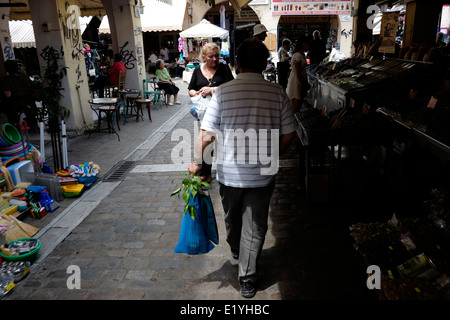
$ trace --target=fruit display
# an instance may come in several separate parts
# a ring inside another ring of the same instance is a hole
[[[364,224],[360,223],[352,225],[350,233],[355,240],[354,245],[356,249],[365,259],[369,265],[378,265],[383,270],[391,270],[404,261],[409,258],[407,251],[400,241],[400,233],[396,228],[388,223],[376,222]]]
[[[413,278],[414,279],[406,278],[393,278],[383,277],[381,280],[381,286],[380,299],[383,300],[441,300],[449,298],[447,291],[439,285],[426,280],[427,279]]]
[[[355,58],[344,59],[338,62],[329,62],[320,66],[314,65],[307,68],[308,73],[330,82],[330,83],[347,91],[360,90],[385,82],[411,74],[419,69],[419,64],[410,61],[377,59],[372,61],[365,59],[353,57]]]
[[[418,209],[414,217],[398,218],[394,215],[390,221],[380,222],[354,223],[350,228],[350,234],[354,241],[354,247],[363,257],[367,265],[376,265],[380,267],[382,275],[381,283],[380,298],[390,300],[421,300],[448,299],[450,295],[450,228],[446,221],[449,214],[448,197],[441,195],[448,195],[449,191],[434,189],[429,200],[424,201],[422,210]]]

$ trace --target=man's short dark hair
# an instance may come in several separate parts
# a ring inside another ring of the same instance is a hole
[[[253,70],[255,73],[259,73],[263,72],[266,68],[267,64],[267,60],[270,56],[269,52],[267,48],[263,43],[258,41],[254,39],[247,39],[242,42],[237,51],[237,59],[239,66],[243,69]]]

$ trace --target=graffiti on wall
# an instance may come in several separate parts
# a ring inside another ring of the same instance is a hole
[[[126,41],[123,46],[122,45],[119,49],[119,52],[122,56],[122,61],[127,69],[132,69],[135,67],[135,63],[137,60],[136,58],[133,50],[131,51],[127,49],[124,48],[128,46],[128,41]]]
[[[12,45],[12,43],[8,42],[7,42],[3,45],[5,46],[3,51],[5,60],[13,60],[14,58],[14,53]]]

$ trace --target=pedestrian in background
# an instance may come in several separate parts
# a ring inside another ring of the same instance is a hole
[[[278,82],[282,87],[286,89],[288,80],[290,65],[290,58],[291,60],[290,49],[291,42],[289,39],[285,39],[282,41],[282,45],[278,51],[278,61],[277,65],[278,73]]]
[[[302,35],[297,41],[295,47],[293,51],[293,55],[291,59],[291,69],[286,90],[287,94],[291,100],[293,113],[297,113],[300,109],[310,87],[307,76],[306,69],[307,64],[305,54],[308,50],[310,45],[310,39]]]
[[[326,54],[326,46],[325,42],[321,39],[320,32],[319,30],[315,30],[313,33],[313,39],[311,42],[310,48],[308,51],[307,56],[307,60],[309,57],[310,63],[311,64],[319,64],[325,58]]]
[[[253,29],[253,37],[257,40],[261,42],[265,42],[264,41],[267,36],[268,29],[262,24],[256,24]]]
[[[266,81],[261,73],[266,67],[269,51],[263,43],[253,39],[247,39],[239,46],[237,54],[237,65],[240,71],[236,78],[218,87],[209,104],[201,125],[201,131],[197,139],[194,152],[194,161],[188,167],[189,173],[198,174],[201,170],[204,151],[217,137],[217,147],[221,149],[217,161],[217,179],[219,183],[219,190],[225,215],[226,239],[231,249],[232,258],[239,259],[238,278],[243,298],[251,298],[256,294],[259,275],[258,263],[268,227],[268,218],[270,199],[274,190],[276,170],[269,170],[271,165],[261,160],[264,155],[273,155],[285,149],[295,135],[294,119],[290,103],[285,91],[280,85]],[[250,132],[255,132],[258,145],[265,145],[272,150],[263,150],[244,143],[242,149],[229,144],[235,142],[237,132]],[[271,140],[272,135],[276,137],[276,141]],[[242,163],[242,156],[247,160]],[[250,159],[257,159],[256,164]]]

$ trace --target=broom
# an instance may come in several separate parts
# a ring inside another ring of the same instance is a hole
[[[10,225],[6,234],[6,242],[8,243],[14,240],[24,238],[29,238],[34,236],[39,230],[39,228],[33,226],[25,223],[10,215],[0,214],[0,224]]]

